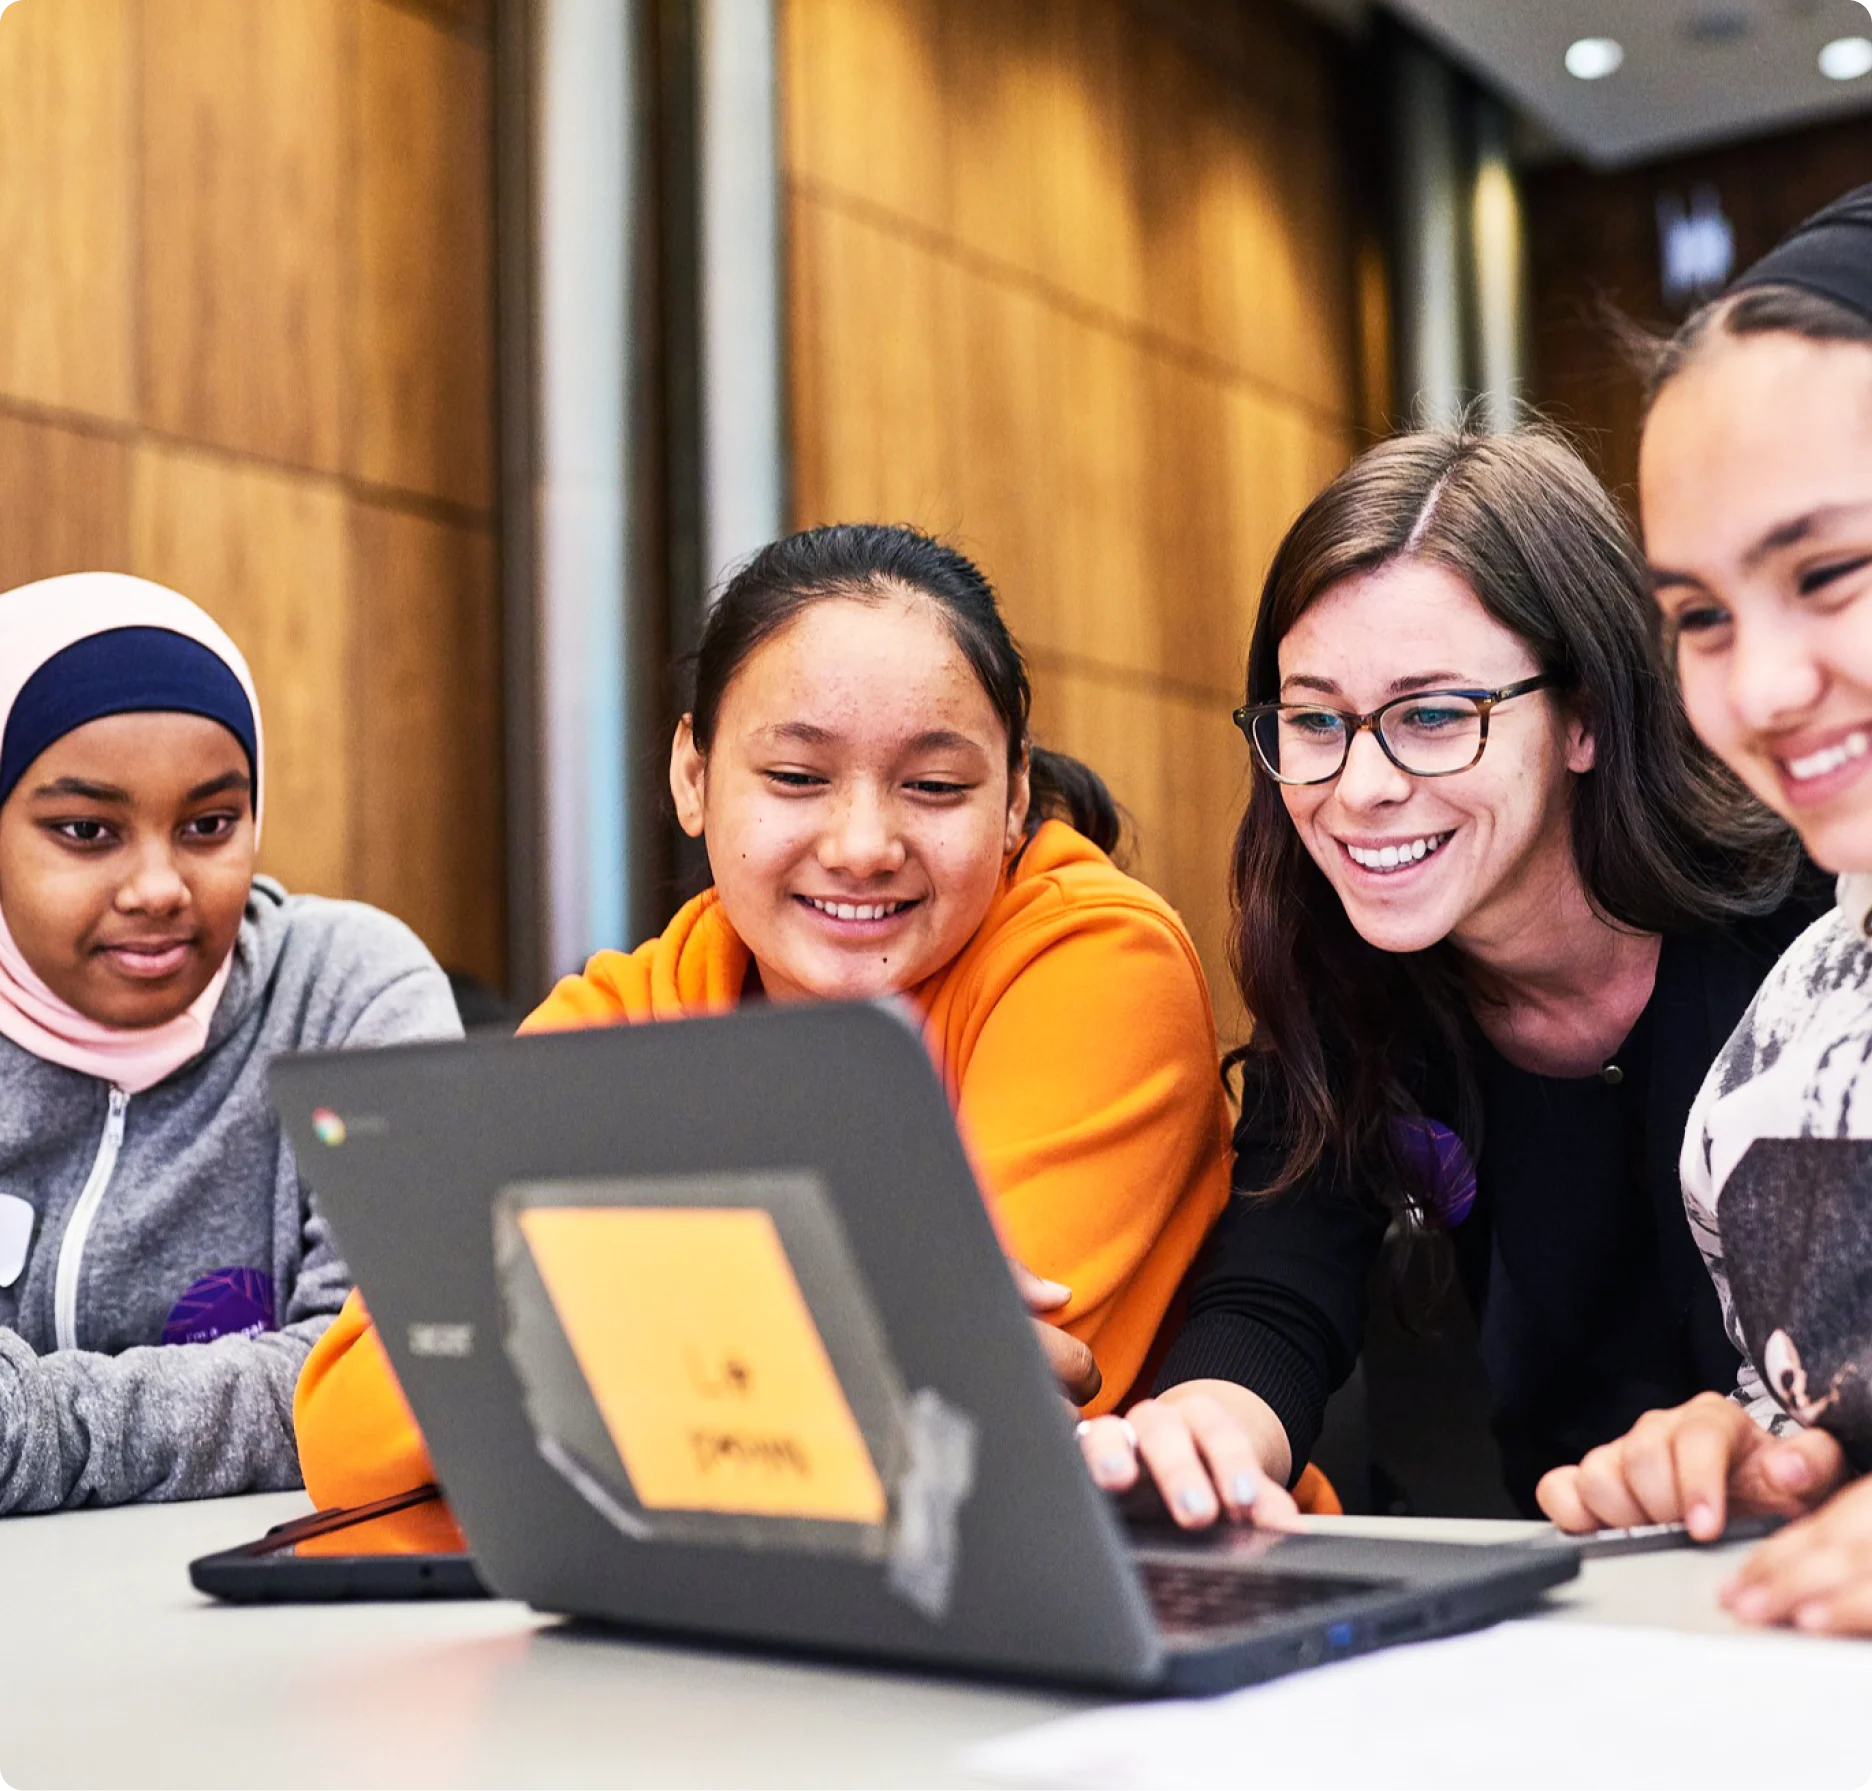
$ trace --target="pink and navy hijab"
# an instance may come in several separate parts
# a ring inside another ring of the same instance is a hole
[[[253,783],[257,832],[260,811],[262,746],[259,705],[249,668],[236,645],[202,609],[172,590],[125,574],[87,573],[53,578],[0,594],[0,807],[9,799],[33,762],[55,742],[89,722],[120,713],[163,711],[203,715],[226,726],[247,752]],[[41,1058],[140,1094],[199,1054],[232,967],[230,958],[190,1010],[163,1025],[145,1029],[116,1028],[91,1021],[57,997],[27,965],[5,923],[4,890],[0,888],[0,1034]]]

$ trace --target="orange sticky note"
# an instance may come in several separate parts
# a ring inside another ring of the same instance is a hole
[[[887,1516],[886,1492],[769,1213],[761,1209],[535,1207],[518,1214],[519,1227],[643,1507],[877,1524]]]

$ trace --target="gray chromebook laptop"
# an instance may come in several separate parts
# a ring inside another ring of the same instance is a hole
[[[1209,1691],[1502,1617],[1578,1571],[1575,1551],[1553,1546],[1466,1547],[1319,1535],[1128,1531],[1083,1469],[1071,1422],[1016,1294],[937,1076],[918,1036],[893,1005],[810,1005],[606,1031],[302,1057],[275,1066],[275,1094],[302,1162],[363,1289],[485,1581],[543,1610],[651,1632],[1132,1690]]]

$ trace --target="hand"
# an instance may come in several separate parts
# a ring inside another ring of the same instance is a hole
[[[1081,1430],[1082,1448],[1095,1483],[1112,1494],[1130,1490],[1146,1466],[1176,1524],[1187,1529],[1207,1527],[1224,1511],[1231,1520],[1276,1530],[1299,1528],[1299,1511],[1284,1482],[1290,1457],[1285,1431],[1269,1407],[1245,1389],[1223,1382],[1190,1382],[1133,1406],[1123,1420],[1109,1415],[1092,1421]]]
[[[1818,1505],[1845,1478],[1846,1464],[1838,1443],[1824,1431],[1805,1430],[1781,1439],[1760,1428],[1735,1401],[1709,1391],[1678,1407],[1644,1414],[1624,1437],[1590,1451],[1576,1467],[1557,1468],[1543,1477],[1535,1492],[1541,1507],[1560,1529],[1572,1532],[1683,1520],[1694,1538],[1712,1542],[1721,1536],[1730,1513],[1794,1515]]]
[[[1752,1624],[1789,1624],[1808,1632],[1841,1635],[1872,1635],[1872,1479],[1862,1479],[1834,1495],[1822,1508],[1785,1528],[1752,1553],[1738,1574],[1720,1591],[1721,1601],[1739,1621]]]
[[[1083,1406],[1097,1397],[1102,1385],[1102,1374],[1089,1347],[1041,1315],[1063,1309],[1073,1297],[1070,1288],[1037,1276],[1016,1260],[1008,1260],[1017,1288],[1032,1318],[1042,1348],[1066,1398],[1075,1406]]]

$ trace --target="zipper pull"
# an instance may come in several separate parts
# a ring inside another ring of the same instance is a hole
[[[122,1088],[112,1085],[109,1094],[106,1134],[111,1146],[120,1146],[124,1137],[129,1096]]]

